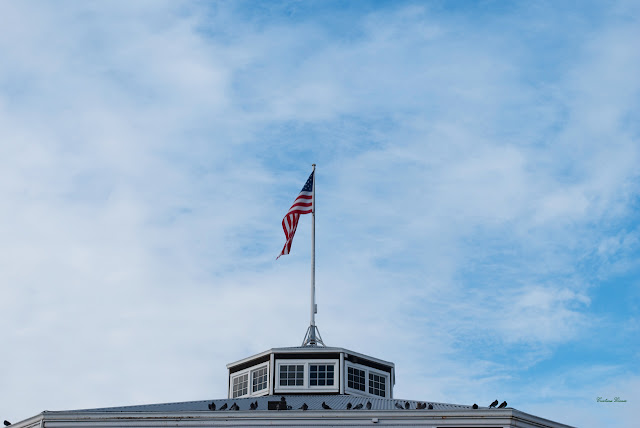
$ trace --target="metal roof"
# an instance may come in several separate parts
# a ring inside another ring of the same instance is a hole
[[[366,411],[367,402],[371,402],[371,410],[400,410],[396,404],[404,408],[409,402],[409,409],[404,411],[430,412],[430,409],[417,409],[417,403],[431,404],[434,410],[465,410],[472,409],[471,405],[440,403],[425,401],[380,398],[362,397],[350,395],[303,395],[286,394],[266,396],[230,399],[220,399],[197,401],[129,406],[76,410],[73,412],[179,412],[210,411],[209,404],[215,404],[216,412],[234,412],[228,409],[235,403],[241,412],[251,412],[250,404],[258,402],[257,411],[263,411],[268,409],[268,402],[281,400],[283,396],[291,411],[300,411],[301,406],[306,403],[309,411],[347,410],[347,404],[351,402],[351,406],[363,405],[362,410],[351,410],[355,412]],[[322,407],[323,402],[332,409],[328,410]],[[219,410],[226,405],[226,410]]]

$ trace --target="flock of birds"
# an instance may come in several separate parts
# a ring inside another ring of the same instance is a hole
[[[209,410],[215,411],[215,410],[239,410],[239,406],[234,402],[229,408],[227,402],[217,409],[215,402],[211,402],[208,406]],[[359,403],[354,406],[349,402],[346,406],[346,410],[359,410],[365,408],[369,411],[372,407],[372,403],[368,400],[366,404]],[[292,410],[292,406],[288,405],[284,396],[283,396],[274,408],[277,410]],[[430,403],[422,402],[417,402],[415,409],[427,409],[432,410],[434,406]],[[411,403],[407,401],[403,405],[397,402],[395,403],[395,407],[402,410],[411,410]],[[492,408],[498,407],[499,408],[505,408],[508,402],[504,401],[498,406],[499,400],[496,400],[487,407]],[[258,407],[258,401],[250,403],[249,410],[256,410]],[[322,408],[326,410],[330,410],[332,409],[324,400],[322,403]],[[297,409],[305,411],[310,407],[305,403]],[[473,404],[472,408],[475,409],[479,408],[477,404]]]
[[[217,410],[215,402],[211,402],[208,406],[209,410],[214,411],[218,410],[222,411],[226,410],[235,411],[239,410],[239,406],[234,402],[229,408],[227,403],[224,404]],[[371,401],[366,401],[368,402],[364,405],[360,403],[354,406],[349,402],[346,407],[347,410],[359,410],[365,408],[369,411],[372,407]],[[292,410],[292,406],[287,405],[285,397],[281,397],[280,401],[276,405],[276,410]],[[416,403],[416,409],[427,409],[432,410],[433,406],[431,403],[421,402]],[[404,406],[396,401],[395,406],[397,409],[407,410],[411,409],[411,403],[407,401]],[[492,408],[498,407],[499,408],[505,408],[508,402],[504,401],[498,406],[499,400],[496,400],[487,407]],[[250,403],[249,410],[256,410],[258,407],[258,401]],[[299,409],[305,411],[310,407],[304,402]],[[326,410],[331,410],[331,407],[323,401],[322,408]],[[6,420],[4,422],[4,426],[7,427],[12,424]],[[478,409],[478,405],[474,403],[472,407],[474,409]]]

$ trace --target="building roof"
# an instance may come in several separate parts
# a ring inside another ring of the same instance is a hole
[[[399,410],[396,404],[404,408],[408,402],[411,410],[416,410],[418,403],[432,404],[433,410],[455,410],[472,409],[471,405],[452,404],[410,400],[364,397],[349,395],[311,395],[283,394],[285,395],[253,397],[230,399],[218,399],[197,401],[129,406],[76,410],[75,412],[177,412],[210,411],[209,405],[214,404],[217,412],[226,404],[226,412],[235,403],[239,407],[238,411],[252,411],[250,407],[252,403],[258,403],[256,410],[267,410],[269,402],[278,401],[283,397],[292,411],[297,411],[305,402],[310,410],[328,411],[321,406],[323,402],[334,410],[346,410],[349,402],[353,407],[362,404],[364,409],[368,401],[371,403],[371,410]],[[419,411],[430,411],[426,409]]]
[[[394,399],[361,397],[346,395],[288,395],[283,396],[291,411],[268,410],[270,401],[280,402],[282,396],[267,396],[250,398],[210,400],[64,411],[47,411],[26,420],[14,424],[9,428],[42,428],[47,426],[58,428],[123,428],[137,426],[152,428],[165,428],[169,426],[177,428],[191,428],[199,426],[263,426],[280,427],[303,426],[335,426],[368,427],[373,424],[410,426],[491,428],[496,427],[545,428],[572,428],[570,426],[528,414],[512,408],[492,409],[485,407],[474,409],[468,405],[427,402],[427,409],[415,409],[419,401]],[[346,410],[348,402],[355,406],[363,404],[362,410]],[[308,405],[308,411],[298,409],[304,402]],[[250,410],[250,404],[258,402],[257,410]],[[228,410],[235,403],[240,410]],[[371,410],[366,409],[366,402],[371,402]],[[217,410],[213,411],[208,407],[214,403]],[[332,409],[325,409],[321,406],[323,402]],[[410,409],[403,409],[408,401]],[[226,404],[226,410],[218,410]],[[428,409],[428,404],[432,404],[433,409]]]

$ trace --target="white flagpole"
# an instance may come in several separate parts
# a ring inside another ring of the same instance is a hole
[[[311,304],[310,325],[304,338],[302,346],[325,346],[315,323],[316,306],[315,299],[315,181],[316,183],[315,170],[316,164],[312,164],[313,168],[312,204],[311,241]]]
[[[311,252],[311,318],[310,323],[312,331],[312,336],[311,339],[315,345],[315,311],[316,313],[315,306],[315,210],[316,206],[315,201],[315,187],[316,181],[315,170],[316,164],[312,164],[313,168],[313,176],[312,199],[312,214],[311,247],[312,245]]]

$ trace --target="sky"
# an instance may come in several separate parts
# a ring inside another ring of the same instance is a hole
[[[300,346],[309,323],[311,215],[301,216],[291,253],[275,261],[285,242],[281,221],[316,163],[316,320],[325,343],[396,363],[395,398],[486,406],[496,398],[521,411],[580,427],[629,427],[640,396],[640,89],[640,4],[635,1],[560,2],[336,1],[225,2],[139,0],[135,2],[0,1],[0,418],[15,422],[45,411],[226,398],[227,364],[274,347]],[[625,400],[619,403],[599,403],[596,398]]]

